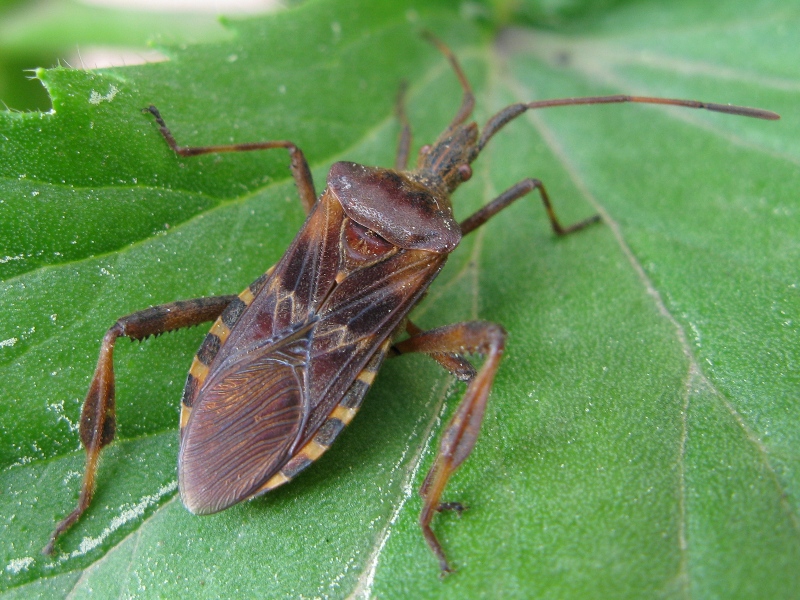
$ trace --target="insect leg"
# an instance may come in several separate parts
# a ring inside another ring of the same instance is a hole
[[[593,223],[600,221],[600,215],[593,216],[566,227],[561,225],[557,217],[545,188],[539,179],[528,178],[509,188],[488,204],[470,216],[461,223],[462,234],[465,235],[482,225],[492,217],[515,201],[534,190],[538,190],[550,220],[552,228],[557,235],[562,236],[580,230]]]
[[[442,353],[431,353],[430,356],[444,368],[461,381],[471,381],[477,373],[472,364],[459,354],[455,353]],[[405,329],[410,336],[414,336],[425,332],[410,320],[406,322]],[[395,356],[402,353],[396,346],[392,347]]]
[[[492,323],[475,321],[450,325],[421,333],[397,344],[399,352],[423,352],[428,354],[447,353],[478,353],[486,355],[486,360],[468,386],[465,395],[444,432],[433,466],[427,475],[420,490],[424,502],[420,517],[420,523],[425,539],[439,561],[442,572],[447,574],[451,570],[441,545],[430,527],[435,512],[449,509],[460,510],[464,507],[457,503],[440,503],[440,497],[451,475],[470,454],[476,442],[492,383],[503,353],[506,334],[502,327]]]
[[[291,159],[290,168],[297,187],[299,195],[305,211],[307,215],[316,201],[316,194],[310,169],[302,151],[294,143],[284,140],[222,145],[218,145],[194,147],[179,146],[156,107],[151,105],[143,111],[152,113],[159,126],[159,130],[172,150],[181,156],[194,156],[211,153],[240,152],[281,148],[287,149]]]
[[[56,526],[43,553],[52,554],[57,538],[71,526],[89,506],[94,492],[94,483],[100,451],[114,439],[116,422],[115,413],[115,385],[113,369],[113,350],[117,337],[127,337],[138,340],[216,319],[231,302],[237,299],[235,295],[180,301],[153,307],[122,317],[108,330],[104,336],[97,365],[82,411],[80,423],[80,437],[87,454],[84,478],[77,507]]]

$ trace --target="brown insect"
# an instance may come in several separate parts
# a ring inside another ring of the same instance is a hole
[[[149,108],[170,148],[181,156],[285,148],[291,156],[291,171],[308,218],[281,260],[240,294],[181,301],[153,307],[121,318],[105,333],[98,362],[81,415],[80,436],[88,455],[78,507],[57,525],[44,552],[52,553],[56,539],[78,519],[91,503],[100,452],[115,436],[115,398],[112,354],[117,337],[137,339],[215,320],[193,361],[183,395],[180,420],[179,487],[183,504],[194,514],[211,514],[265,493],[289,481],[324,453],[354,416],[384,359],[391,353],[425,352],[469,386],[444,433],[435,460],[420,489],[424,502],[419,521],[424,535],[444,574],[452,570],[430,525],[436,511],[464,509],[460,504],[439,501],[449,479],[475,446],[492,383],[503,353],[506,334],[500,325],[479,321],[454,324],[423,332],[407,318],[461,239],[516,200],[537,189],[556,235],[567,235],[599,220],[598,215],[564,228],[557,219],[543,184],[535,178],[518,182],[461,223],[454,218],[449,195],[471,177],[471,164],[498,130],[529,109],[568,105],[634,102],[684,106],[765,119],[777,119],[779,115],[763,110],[683,100],[625,96],[573,98],[512,104],[491,117],[480,132],[475,122],[467,122],[474,105],[472,90],[455,56],[443,43],[427,35],[449,61],[463,88],[463,98],[456,116],[434,144],[421,147],[415,170],[407,171],[411,134],[400,99],[397,109],[403,126],[393,170],[340,161],[331,167],[324,192],[317,200],[311,173],[301,150],[288,140],[193,148],[178,145],[155,106]],[[479,353],[487,358],[477,371],[462,355]]]

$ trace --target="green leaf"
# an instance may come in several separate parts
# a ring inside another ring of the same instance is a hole
[[[53,113],[0,114],[0,274],[0,363],[4,384],[0,393],[0,584],[8,597],[302,597],[791,597],[800,589],[800,414],[798,261],[800,133],[795,113],[800,57],[794,35],[800,23],[796,2],[748,2],[607,3],[604,12],[568,10],[538,29],[539,5],[525,6],[515,28],[499,28],[510,7],[436,2],[314,2],[265,18],[231,22],[228,41],[165,50],[170,62],[102,71],[55,69],[38,73],[53,98]],[[553,236],[537,197],[520,200],[464,241],[413,317],[424,328],[476,318],[501,323],[510,336],[477,446],[444,493],[470,506],[461,518],[440,514],[433,525],[458,573],[443,580],[416,524],[422,501],[416,496],[444,425],[465,389],[422,355],[388,361],[355,421],[327,454],[289,486],[211,517],[191,516],[175,493],[178,405],[187,367],[205,332],[199,327],[135,344],[117,343],[118,440],[104,452],[93,507],[60,541],[55,559],[40,555],[53,525],[75,506],[83,465],[76,425],[104,330],[118,317],[160,302],[240,291],[279,258],[304,219],[283,151],[177,159],[141,107],[157,104],[181,145],[290,138],[306,151],[320,190],[330,163],[342,159],[391,166],[398,135],[393,102],[401,80],[409,80],[408,108],[417,147],[433,140],[455,114],[461,92],[445,59],[417,35],[424,26],[452,45],[476,90],[478,123],[512,101],[626,92],[767,107],[786,117],[777,123],[665,107],[617,106],[550,109],[524,115],[498,134],[473,166],[476,175],[455,194],[456,213],[462,218],[525,176],[541,177],[564,223],[601,212],[605,223],[561,240]]]
[[[211,14],[179,14],[160,11],[156,14],[135,10],[111,9],[70,0],[45,0],[34,2],[18,2],[0,0],[0,98],[6,107],[21,110],[28,110],[41,107],[47,111],[50,107],[50,99],[38,81],[31,81],[30,71],[38,67],[68,64],[92,67],[98,52],[107,60],[115,55],[118,64],[141,63],[146,56],[158,55],[147,47],[148,40],[156,39],[162,45],[227,39],[228,33],[219,21]]]

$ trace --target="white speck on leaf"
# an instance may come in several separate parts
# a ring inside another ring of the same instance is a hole
[[[19,341],[17,337],[13,337],[8,339],[0,341],[0,348],[5,347],[10,347],[14,345]]]
[[[154,494],[143,497],[141,501],[129,508],[123,509],[119,515],[113,518],[108,526],[96,537],[85,537],[80,544],[79,548],[68,555],[65,555],[61,560],[78,557],[84,555],[98,546],[110,535],[115,531],[127,523],[142,516],[147,508],[156,503],[164,496],[172,492],[177,489],[177,481],[173,481],[161,487]]]
[[[91,91],[89,99],[89,103],[94,105],[98,105],[103,102],[111,102],[119,91],[117,87],[113,85],[111,85],[107,94],[102,95],[94,90]]]
[[[10,560],[5,570],[13,574],[17,574],[22,571],[27,570],[34,561],[32,557],[28,556],[26,557]]]

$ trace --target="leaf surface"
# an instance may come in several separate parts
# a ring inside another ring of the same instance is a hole
[[[170,62],[102,71],[55,69],[38,74],[53,96],[53,113],[0,113],[0,272],[2,278],[0,333],[0,490],[0,583],[6,597],[482,597],[789,597],[800,587],[800,414],[798,261],[800,133],[795,113],[800,53],[792,40],[800,15],[795,2],[630,4],[609,3],[602,11],[554,13],[541,30],[541,12],[533,4],[517,15],[514,27],[499,28],[503,6],[461,12],[455,2],[346,3],[329,0],[258,19],[231,22],[227,41],[165,49]],[[433,524],[458,572],[442,581],[416,522],[422,502],[416,494],[446,420],[465,389],[423,356],[388,361],[355,421],[326,455],[296,481],[264,497],[209,517],[190,516],[175,495],[178,405],[187,367],[205,333],[200,327],[135,344],[117,343],[118,440],[105,452],[93,507],[60,541],[55,559],[39,555],[52,527],[76,502],[83,462],[76,426],[103,332],[119,316],[165,301],[240,291],[278,259],[304,219],[282,151],[179,159],[170,152],[142,107],[157,104],[181,145],[291,139],[306,151],[320,192],[330,163],[343,159],[391,166],[398,132],[393,103],[401,80],[410,81],[407,103],[417,147],[434,140],[456,111],[461,92],[444,57],[417,36],[423,26],[452,45],[476,90],[478,123],[509,103],[544,98],[623,93],[684,97],[764,107],[785,115],[777,124],[665,107],[614,106],[555,109],[526,114],[496,136],[473,166],[476,176],[455,195],[457,216],[465,217],[519,179],[541,177],[564,223],[599,212],[605,223],[564,239],[554,238],[537,198],[521,200],[464,241],[413,317],[423,328],[475,318],[501,323],[510,335],[476,451],[452,479],[445,496],[470,506],[462,518],[440,515]]]

